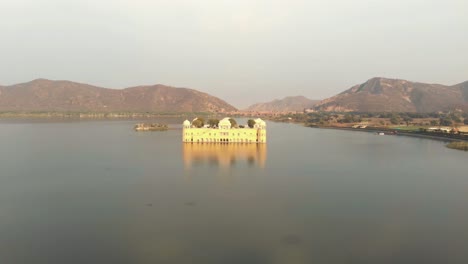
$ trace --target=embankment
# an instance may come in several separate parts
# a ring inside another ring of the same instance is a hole
[[[427,132],[418,131],[412,132],[404,131],[404,132],[397,130],[385,128],[376,128],[374,127],[360,128],[338,127],[330,126],[309,126],[314,128],[329,129],[343,130],[361,132],[373,132],[375,133],[380,132],[384,132],[385,134],[401,136],[405,136],[422,138],[435,140],[439,140],[447,142],[461,141],[468,142],[468,135],[460,135],[447,133]]]

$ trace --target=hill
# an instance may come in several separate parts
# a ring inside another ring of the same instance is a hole
[[[184,88],[176,88],[158,84],[156,85],[131,87],[124,89],[108,89],[85,84],[68,81],[55,81],[43,79],[38,79],[30,82],[8,86],[0,86],[0,111],[68,111],[101,112],[115,112],[119,111],[134,112],[215,112],[236,111],[235,107],[218,98],[196,90]]]
[[[282,99],[277,99],[270,102],[263,103],[259,103],[252,105],[245,110],[248,111],[255,111],[260,112],[264,111],[273,112],[283,112],[298,111],[302,111],[305,109],[313,107],[320,100],[312,100],[307,98],[303,96],[292,96],[290,97],[286,97]]]
[[[322,101],[313,107],[315,110],[326,111],[337,111],[348,112],[352,111],[359,112],[388,112],[392,111],[399,112],[428,112],[445,111],[457,109],[468,110],[468,82],[463,83],[451,86],[447,86],[438,84],[428,84],[395,79],[377,78],[373,78],[362,84],[357,85],[337,95]]]

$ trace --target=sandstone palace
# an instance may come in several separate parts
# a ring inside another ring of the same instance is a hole
[[[202,120],[197,118],[191,122],[186,119],[183,123],[183,142],[202,143],[266,143],[266,124],[262,119],[249,120],[248,125],[244,126],[238,126],[234,120],[226,117],[218,122],[209,122],[206,126]]]

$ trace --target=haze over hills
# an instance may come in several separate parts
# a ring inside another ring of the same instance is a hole
[[[263,103],[259,103],[249,106],[245,111],[254,111],[261,112],[263,111],[276,112],[303,111],[305,109],[313,107],[320,100],[312,100],[307,98],[303,96],[290,96],[282,99],[278,99],[268,102]]]
[[[176,88],[158,84],[156,85],[131,87],[124,89],[108,89],[85,84],[68,81],[55,81],[43,79],[38,79],[30,82],[8,86],[0,86],[0,111],[82,111],[103,112],[122,111],[145,112],[215,112],[236,111],[235,107],[218,98],[196,90],[184,88]]]
[[[468,81],[466,82],[451,86],[447,86],[438,84],[428,84],[396,79],[378,78],[373,78],[362,84],[357,85],[333,97],[323,100],[313,107],[315,110],[326,111],[338,111],[347,112],[351,111],[362,112],[388,112],[392,111],[399,112],[424,112],[447,111],[457,109],[468,110]]]
[[[0,111],[25,112],[43,111],[54,112],[66,111],[87,112],[226,112],[237,111],[235,107],[218,98],[196,90],[184,88],[176,88],[158,84],[154,85],[132,87],[124,89],[108,89],[85,84],[68,81],[55,81],[43,79],[38,79],[30,82],[7,86],[0,86]],[[426,112],[447,111],[457,109],[468,111],[468,81],[460,84],[449,86],[437,84],[427,84],[396,79],[378,78],[373,78],[362,84],[357,85],[337,95],[321,101],[312,100],[302,96],[292,96],[263,103],[258,103],[248,107],[245,111],[264,112],[279,112],[300,111],[309,108],[321,111],[336,111],[341,112],[351,111],[360,112]]]

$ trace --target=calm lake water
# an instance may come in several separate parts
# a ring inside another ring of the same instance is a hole
[[[368,133],[305,128],[297,125],[268,122],[268,142],[266,146],[246,145],[182,145],[180,128],[164,132],[133,132],[134,121],[50,121],[0,120],[0,263],[10,264],[37,263],[59,264],[72,263],[358,263],[468,263],[468,153],[445,148],[444,143],[430,140],[395,136],[378,136]],[[182,120],[156,120],[173,123],[177,128]]]

